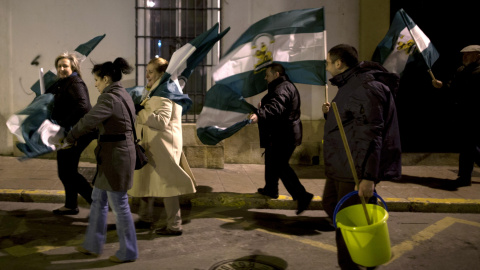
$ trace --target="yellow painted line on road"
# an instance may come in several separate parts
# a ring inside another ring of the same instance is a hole
[[[434,236],[439,233],[456,223],[461,223],[478,227],[480,228],[480,223],[451,217],[446,217],[441,220],[429,226],[423,230],[412,236],[411,240],[407,240],[403,242],[392,247],[392,251],[393,257],[386,265],[391,263],[406,253],[412,250],[423,242],[430,239]]]
[[[0,189],[0,194],[43,194],[48,195],[52,194],[65,195],[65,191],[63,190],[38,190],[18,189]]]
[[[408,198],[409,201],[419,203],[426,203],[445,204],[480,204],[480,200],[478,199],[471,199],[451,198],[445,198],[441,199],[437,198]]]

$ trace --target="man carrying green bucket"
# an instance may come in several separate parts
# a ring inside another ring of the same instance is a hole
[[[381,180],[398,179],[401,175],[401,154],[400,139],[397,116],[394,98],[399,82],[399,76],[394,73],[390,73],[378,63],[364,61],[359,63],[357,50],[352,46],[340,43],[329,50],[326,61],[326,69],[332,76],[330,82],[338,87],[338,93],[332,101],[335,111],[330,109],[331,105],[327,100],[322,107],[326,121],[324,129],[324,156],[326,180],[323,196],[323,207],[330,218],[334,218],[335,207],[342,198],[354,190],[358,190],[358,194],[343,202],[342,208],[362,203],[364,212],[358,207],[359,214],[365,216],[368,225],[378,220],[368,218],[372,208],[365,206],[365,198],[371,202],[376,203],[374,195],[375,185]],[[341,269],[363,269],[363,266],[373,267],[375,265],[359,265],[351,255],[340,229],[336,229],[336,235],[338,262]],[[386,261],[378,260],[378,264],[387,263],[389,256]]]

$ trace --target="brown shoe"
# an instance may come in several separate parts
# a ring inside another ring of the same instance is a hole
[[[88,255],[94,256],[96,257],[100,256],[98,254],[91,252],[87,250],[81,246],[78,246],[74,249],[77,251],[83,254]]]
[[[120,259],[114,255],[115,256],[111,256],[110,255],[109,260],[116,263],[124,263],[133,262],[136,260],[122,260]]]

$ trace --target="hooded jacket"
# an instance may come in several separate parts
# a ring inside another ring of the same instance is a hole
[[[293,145],[297,146],[301,144],[302,138],[302,123],[300,119],[301,114],[300,107],[301,104],[299,92],[293,83],[289,81],[287,76],[280,76],[268,84],[268,93],[262,98],[260,107],[257,111],[258,119],[258,124],[260,139],[260,147],[263,148],[275,145],[280,147],[284,144]]]
[[[373,180],[377,183],[381,180],[396,179],[401,176],[401,153],[399,129],[394,98],[399,82],[398,74],[390,73],[380,65],[374,62],[362,62],[329,80],[339,88],[336,96],[333,100],[337,105],[359,179]],[[333,108],[327,113],[324,134],[324,158],[327,178],[339,181],[354,182],[346,153],[333,110]]]

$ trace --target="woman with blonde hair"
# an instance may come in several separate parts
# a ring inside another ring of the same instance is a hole
[[[87,87],[81,77],[79,62],[74,54],[64,53],[55,58],[55,64],[58,79],[55,83],[45,91],[54,95],[54,103],[51,117],[53,122],[63,127],[67,132],[92,108]],[[60,208],[52,211],[57,215],[75,215],[79,213],[77,197],[79,193],[90,205],[91,201],[92,187],[83,175],[78,172],[78,167],[81,154],[84,150],[97,135],[94,133],[79,138],[76,145],[68,149],[57,150],[57,161],[58,175],[65,189],[65,205]]]
[[[168,66],[168,61],[162,58],[153,58],[147,66],[146,73],[147,83],[144,100],[141,104],[145,107],[138,112],[136,127],[137,137],[141,138],[141,142],[145,149],[150,162],[140,170],[135,171],[133,187],[127,194],[136,197],[141,197],[139,213],[140,219],[136,224],[136,228],[150,228],[154,221],[153,214],[155,197],[162,197],[167,217],[166,225],[156,229],[155,232],[160,235],[170,235],[177,236],[182,234],[182,223],[179,199],[180,195],[196,192],[193,175],[182,151],[183,146],[182,123],[182,106],[162,93],[161,79]],[[182,93],[174,93],[178,96],[182,96]],[[150,93],[160,91],[154,95]]]

